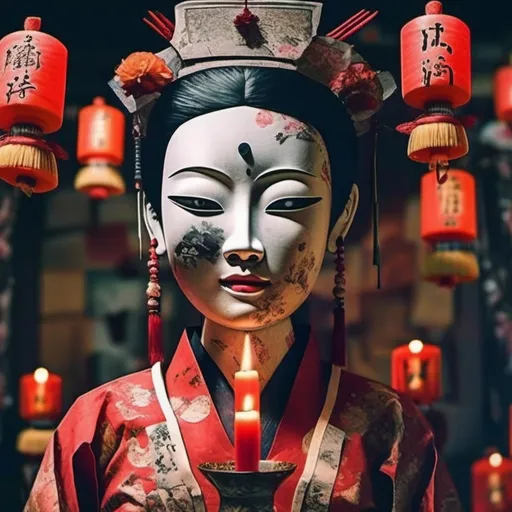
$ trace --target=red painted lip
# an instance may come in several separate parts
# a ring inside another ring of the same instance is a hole
[[[221,285],[234,291],[240,293],[256,293],[271,285],[271,282],[253,275],[247,275],[243,276],[239,275],[232,275],[219,281]]]

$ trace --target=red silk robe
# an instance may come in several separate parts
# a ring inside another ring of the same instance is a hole
[[[49,445],[25,510],[29,512],[85,511],[94,510],[127,512],[152,511],[217,511],[219,506],[218,493],[197,468],[201,462],[234,460],[234,450],[221,422],[185,333],[164,377],[159,367],[124,377],[100,387],[79,398],[62,421]],[[300,481],[304,487],[304,470],[313,433],[326,398],[320,370],[320,360],[315,340],[309,340],[282,419],[279,425],[268,459],[294,462],[298,468],[276,493],[275,507],[278,512],[299,511],[344,511],[379,510],[432,512],[461,510],[450,478],[436,452],[431,431],[420,413],[410,401],[385,386],[347,372],[342,372],[339,387],[310,477],[298,503],[295,495]]]

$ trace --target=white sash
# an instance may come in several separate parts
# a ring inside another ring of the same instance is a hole
[[[304,469],[296,489],[292,505],[292,512],[301,512],[304,502],[315,501],[315,511],[328,510],[332,492],[338,471],[345,434],[338,429],[334,429],[340,433],[338,441],[332,434],[332,430],[329,421],[337,398],[342,368],[337,366],[333,365],[326,398],[322,411],[315,428],[310,444]],[[312,480],[319,482],[322,496],[317,499],[313,496],[317,491],[310,486]],[[322,464],[323,458],[319,456],[330,451],[331,464]],[[328,498],[326,503],[325,494]]]
[[[160,362],[156,362],[152,368],[152,379],[158,401],[166,420],[168,431],[173,447],[172,453],[168,451],[168,456],[169,460],[162,461],[172,469],[167,478],[167,482],[171,487],[183,484],[186,486],[192,498],[195,512],[205,512],[206,510],[201,490],[192,472],[186,449],[176,416],[168,398]],[[158,434],[157,430],[159,426],[148,427],[148,434],[151,439]]]

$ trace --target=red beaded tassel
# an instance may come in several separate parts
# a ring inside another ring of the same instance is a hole
[[[156,239],[152,239],[150,244],[148,265],[150,277],[146,293],[148,299],[147,303],[148,309],[148,356],[151,366],[164,359],[163,352],[162,329],[162,325],[160,313],[160,306],[161,288],[159,282],[159,264],[158,257],[156,250],[158,243]]]
[[[336,239],[336,263],[335,286],[333,289],[335,307],[333,311],[334,321],[332,343],[332,361],[333,365],[342,367],[346,366],[346,341],[345,318],[344,300],[346,281],[345,277],[344,248],[344,240],[341,236]]]

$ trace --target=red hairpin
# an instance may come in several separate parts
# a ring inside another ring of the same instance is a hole
[[[373,12],[363,9],[344,22],[327,34],[327,36],[335,39],[339,41],[343,41],[353,35],[364,27],[378,15],[378,11]]]
[[[149,18],[143,18],[143,21],[153,30],[167,41],[171,40],[174,34],[175,26],[167,17],[159,12],[148,11]]]

